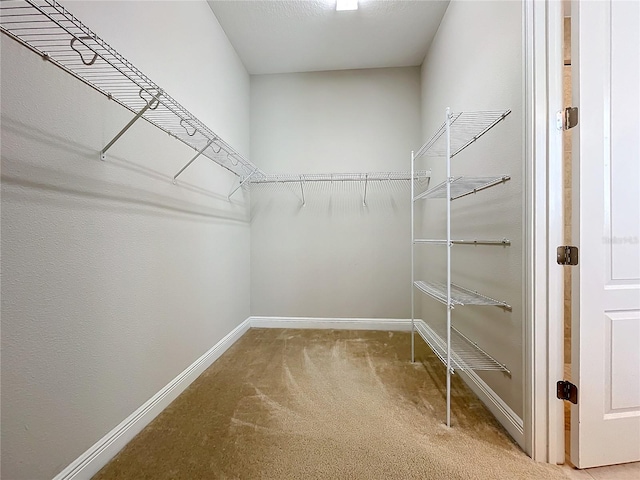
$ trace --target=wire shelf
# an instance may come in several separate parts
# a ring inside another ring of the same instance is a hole
[[[483,111],[451,113],[451,157],[455,156],[466,148],[487,132],[511,113],[511,109],[502,111]],[[414,157],[414,160],[422,156],[429,156],[433,157],[446,156],[447,152],[446,123],[443,123],[436,132],[417,152]]]
[[[407,181],[411,180],[411,172],[372,172],[368,173],[333,173],[311,174],[268,174],[249,179],[249,183],[255,184],[278,183],[323,182],[348,182],[355,181],[359,182],[370,181]],[[422,180],[429,177],[431,171],[425,170],[414,172],[414,180]]]
[[[451,331],[451,365],[453,370],[470,370],[499,371],[510,372],[505,365],[501,364],[452,326]],[[443,364],[447,365],[447,350],[446,333],[438,331],[433,327],[422,321],[417,321],[415,324],[415,329],[436,355],[441,360]]]
[[[481,191],[508,181],[511,178],[505,174],[500,176],[486,177],[457,177],[452,180],[450,189],[451,201],[480,191]],[[414,197],[414,201],[422,199],[446,198],[447,190],[447,180],[438,185]]]
[[[451,286],[451,307],[468,305],[483,306],[498,306],[511,311],[511,306],[501,301],[485,296],[452,283]],[[447,287],[445,283],[435,282],[415,281],[414,284],[419,290],[446,305],[447,305]]]
[[[262,175],[262,172],[210,129],[62,6],[53,0],[11,0],[0,3],[0,28],[2,32],[20,42],[43,57],[105,95],[137,115],[144,110],[141,117],[165,132],[183,142],[211,160],[242,178]]]

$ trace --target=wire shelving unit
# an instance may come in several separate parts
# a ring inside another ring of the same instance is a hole
[[[425,341],[446,367],[446,425],[451,426],[451,375],[457,370],[484,370],[509,372],[508,368],[496,360],[478,345],[465,336],[452,325],[452,310],[459,306],[495,306],[511,311],[511,305],[452,283],[451,258],[453,245],[494,245],[508,246],[512,243],[507,238],[479,240],[451,239],[451,202],[462,197],[479,192],[504,183],[511,178],[507,175],[480,177],[452,177],[451,172],[451,159],[469,146],[509,115],[510,110],[453,113],[447,108],[444,122],[430,139],[415,153],[411,152],[411,171],[414,172],[416,160],[422,157],[444,157],[446,164],[446,181],[415,195],[415,182],[411,182],[411,292],[412,314],[411,361],[415,362],[415,331]],[[446,203],[446,239],[415,238],[415,205],[419,200],[445,199]],[[438,245],[446,247],[446,283],[415,279],[415,245]],[[446,305],[446,324],[424,320],[415,321],[415,294],[416,290],[441,303]]]

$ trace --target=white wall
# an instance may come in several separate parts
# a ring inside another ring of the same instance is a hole
[[[231,205],[225,198],[236,179],[230,173],[205,159],[196,162],[175,187],[169,179],[192,156],[194,151],[144,121],[137,122],[110,151],[107,162],[99,161],[97,152],[128,122],[132,114],[2,34],[2,478],[38,480],[54,476],[177,375],[249,315],[249,209],[239,193]],[[68,8],[242,153],[249,154],[249,77],[206,2],[135,2],[64,2]],[[171,18],[171,29],[163,28]]]
[[[363,184],[306,184],[306,206],[301,206],[299,185],[252,188],[251,255],[251,315],[284,316],[409,318],[410,314],[409,184],[370,183],[366,207],[362,205]],[[269,173],[311,173],[386,171],[410,170],[409,153],[420,140],[420,86],[419,67],[256,76],[251,77],[251,148],[254,162]]]
[[[453,246],[452,274],[454,282],[506,302],[514,308],[510,313],[496,307],[459,307],[453,311],[453,324],[511,370],[511,377],[500,373],[479,373],[489,386],[521,417],[523,413],[523,227],[523,66],[522,41],[522,6],[520,2],[475,2],[452,0],[422,66],[422,98],[423,140],[427,140],[444,120],[445,107],[449,106],[454,111],[511,109],[512,113],[500,124],[452,161],[452,174],[475,176],[508,174],[512,178],[507,184],[452,202],[452,234],[454,238],[509,238],[513,244],[509,247],[495,246]],[[445,253],[442,247],[421,246],[420,275],[426,279],[445,279]],[[423,203],[423,237],[434,238],[444,235],[445,215],[445,202],[432,201]],[[422,317],[428,321],[445,318],[446,312],[443,306],[421,295]],[[426,162],[433,169],[433,182],[438,183],[445,179],[444,161],[440,159]]]

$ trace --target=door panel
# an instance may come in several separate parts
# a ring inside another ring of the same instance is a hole
[[[573,186],[574,224],[573,237],[580,249],[580,261],[573,274],[572,373],[579,390],[579,403],[572,406],[571,433],[571,461],[580,468],[635,461],[640,461],[640,102],[640,1],[572,2],[572,15],[574,74],[574,101],[580,108],[580,123],[574,135]]]
[[[610,198],[610,230],[606,239],[612,248],[607,257],[611,273],[609,285],[624,284],[628,281],[635,282],[640,278],[640,251],[638,244],[640,233],[640,217],[638,209],[638,187],[640,179],[640,96],[638,68],[640,53],[640,34],[638,34],[640,10],[636,1],[614,1],[611,6],[610,39],[611,62],[610,89],[608,93],[610,97],[610,158],[608,175],[610,180],[607,193]]]
[[[606,416],[611,417],[612,414],[623,414],[640,410],[640,376],[638,367],[640,363],[640,350],[637,345],[640,337],[640,315],[637,311],[623,311],[607,312],[606,317],[608,321],[605,358],[608,363],[605,367],[608,405],[605,405]]]

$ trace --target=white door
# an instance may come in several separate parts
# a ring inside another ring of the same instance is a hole
[[[579,248],[579,266],[573,267],[572,378],[578,389],[578,405],[572,405],[571,426],[571,460],[579,468],[636,461],[640,461],[640,5],[637,0],[572,1],[572,23],[573,37],[574,104],[579,105],[580,121],[574,133],[573,187],[574,229],[573,238]]]

